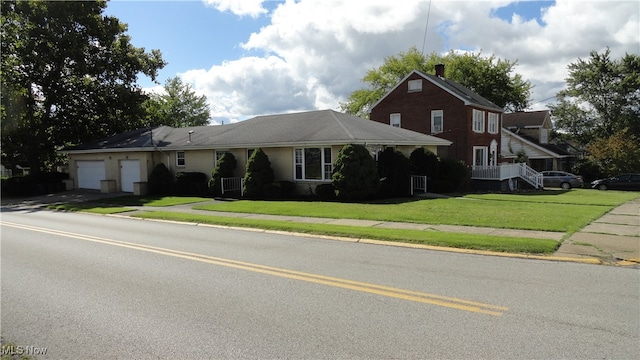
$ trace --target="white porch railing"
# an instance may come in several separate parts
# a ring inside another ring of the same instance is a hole
[[[414,195],[414,191],[417,190],[422,190],[425,194],[427,191],[427,176],[412,175],[411,178],[411,195]]]
[[[521,178],[533,186],[537,189],[543,187],[543,179],[542,175],[531,168],[524,163],[515,163],[513,164],[503,164],[499,166],[473,166],[471,175],[472,179],[493,180],[504,180],[518,177]]]
[[[241,177],[235,177],[231,178],[221,178],[221,192],[223,196],[227,192],[237,192],[239,191],[241,196],[243,196],[243,191],[244,179]]]

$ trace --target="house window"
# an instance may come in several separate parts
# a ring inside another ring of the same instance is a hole
[[[548,144],[548,129],[544,128],[541,128],[540,131],[540,143],[543,144]]]
[[[474,109],[473,112],[473,130],[474,132],[483,133],[484,131],[484,111],[482,111]]]
[[[431,132],[432,134],[441,133],[443,132],[443,111],[441,110],[433,110],[431,113]]]
[[[176,153],[176,165],[180,167],[184,167],[186,163],[185,162],[185,152],[183,151],[179,151],[177,152]]]
[[[473,162],[474,166],[487,166],[488,162],[488,148],[486,147],[474,146],[473,149]]]
[[[498,122],[499,115],[496,113],[488,113],[488,132],[492,134],[497,134],[498,132]]]
[[[295,180],[330,180],[332,175],[333,169],[331,154],[331,148],[296,148],[294,152]]]
[[[418,92],[422,91],[422,79],[418,79],[416,80],[412,80],[408,81],[408,92]]]
[[[393,113],[395,114],[390,114],[390,124],[391,126],[400,128],[401,126],[401,115],[398,113]]]
[[[218,163],[218,162],[222,157],[224,154],[231,153],[228,151],[215,151],[215,159],[214,168]]]

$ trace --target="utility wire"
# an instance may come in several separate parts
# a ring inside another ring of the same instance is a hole
[[[425,27],[423,43],[422,50],[422,54],[424,57],[424,53],[427,36],[428,27],[429,21],[431,4],[431,0],[429,0],[429,4],[427,18]]]

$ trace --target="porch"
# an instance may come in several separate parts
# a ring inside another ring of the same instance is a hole
[[[471,180],[487,180],[502,181],[516,179],[521,179],[536,189],[540,189],[543,188],[543,177],[541,173],[539,173],[524,163],[515,163],[511,164],[502,164],[498,166],[473,166],[471,170]]]

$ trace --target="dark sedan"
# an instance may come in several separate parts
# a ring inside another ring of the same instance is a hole
[[[609,178],[596,180],[591,183],[592,188],[602,190],[625,190],[640,191],[640,174],[635,173],[631,174],[622,174]]]
[[[543,179],[543,187],[558,187],[564,190],[568,190],[572,188],[583,188],[583,181],[582,177],[569,173],[561,171],[542,171]]]

